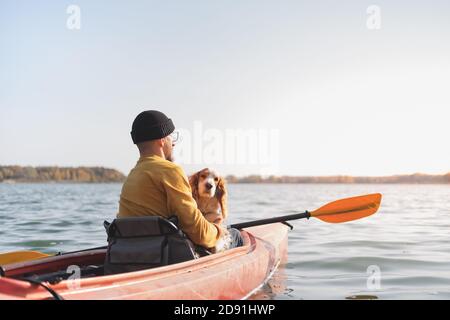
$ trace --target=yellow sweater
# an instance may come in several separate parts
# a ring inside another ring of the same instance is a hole
[[[190,186],[187,177],[181,168],[174,163],[157,156],[150,156],[146,157],[141,157],[134,168],[130,172],[122,188],[119,204],[119,210],[118,217],[124,217],[156,215],[162,216],[167,218],[174,215],[178,217],[179,224],[182,231],[196,244],[209,248],[214,247],[219,235],[218,227],[205,219],[197,207],[196,201],[193,199]]]

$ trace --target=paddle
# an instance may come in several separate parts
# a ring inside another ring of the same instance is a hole
[[[50,255],[41,252],[35,251],[15,251],[17,252],[12,252],[0,254],[0,265],[3,265],[15,263],[30,260],[34,260],[50,256]]]
[[[230,226],[233,228],[239,229],[268,224],[272,223],[283,222],[300,219],[313,217],[329,223],[339,223],[351,221],[363,218],[374,214],[378,209],[381,203],[382,194],[377,193],[376,194],[372,194],[360,196],[338,200],[327,204],[312,212],[306,211],[302,213],[295,214],[247,222],[234,224]]]
[[[3,265],[15,263],[34,260],[47,257],[58,255],[63,255],[88,251],[99,249],[106,249],[108,246],[102,246],[100,247],[92,248],[75,251],[55,254],[48,254],[37,251],[26,251],[28,250],[12,252],[0,254],[0,265]]]
[[[302,213],[288,215],[236,224],[231,225],[232,228],[240,229],[267,224],[287,221],[313,217],[329,223],[339,223],[351,221],[363,218],[374,214],[380,206],[382,195],[378,193],[343,199],[329,203],[312,212],[306,211]],[[0,254],[0,265],[37,259],[48,256],[47,254],[35,251],[20,251]],[[99,248],[88,249],[65,253],[64,254],[80,252],[96,249],[107,248],[105,247],[97,247]]]

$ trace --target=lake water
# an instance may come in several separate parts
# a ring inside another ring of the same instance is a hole
[[[229,186],[230,223],[240,222],[315,209],[331,201],[342,198],[376,192],[383,193],[382,206],[377,214],[358,221],[342,224],[328,224],[314,219],[293,221],[294,228],[289,235],[289,256],[287,262],[252,299],[338,299],[375,297],[379,299],[450,299],[450,185],[373,185],[303,184],[291,185],[237,184]],[[27,249],[40,250],[46,252],[68,251],[105,245],[106,237],[102,224],[104,220],[112,220],[116,215],[121,184],[0,184],[0,252]]]

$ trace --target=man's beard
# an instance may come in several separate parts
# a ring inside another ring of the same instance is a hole
[[[171,154],[167,155],[165,155],[166,160],[167,160],[171,162],[173,162],[173,155]]]

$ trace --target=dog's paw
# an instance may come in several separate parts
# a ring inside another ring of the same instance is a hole
[[[227,234],[219,238],[217,242],[216,241],[216,245],[214,248],[215,253],[220,252],[226,251],[226,250],[230,249],[232,240],[231,236],[228,232]]]

